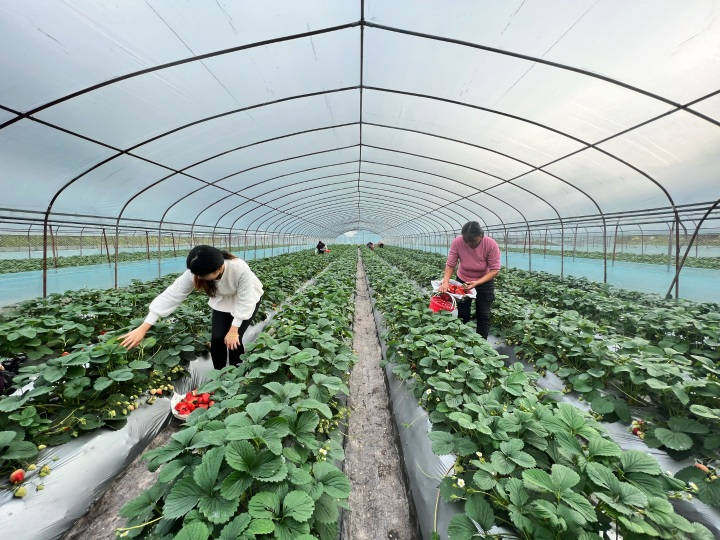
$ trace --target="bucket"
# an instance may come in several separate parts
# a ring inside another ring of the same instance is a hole
[[[456,302],[454,298],[450,295],[446,293],[439,294],[432,294],[428,308],[435,312],[444,311],[448,311],[453,312],[456,308]]]

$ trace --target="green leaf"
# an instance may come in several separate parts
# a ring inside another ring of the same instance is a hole
[[[174,538],[174,540],[206,540],[210,537],[210,532],[208,528],[204,523],[195,521],[197,522],[186,523],[180,531]]]
[[[657,428],[653,431],[655,436],[665,447],[675,450],[687,450],[693,447],[693,439],[684,433],[675,432],[665,428]]]
[[[275,524],[272,520],[268,519],[258,518],[260,519],[253,519],[250,524],[247,531],[255,535],[260,534],[268,534],[273,532],[275,528]]]
[[[592,410],[600,414],[607,414],[613,412],[615,409],[614,403],[603,397],[598,397],[593,399],[591,403]]]
[[[700,417],[708,418],[716,420],[720,420],[720,409],[712,409],[708,407],[700,405],[691,405],[689,410],[696,415]]]
[[[326,494],[324,494],[315,502],[314,519],[317,521],[324,523],[337,523],[339,516],[338,504],[330,497]]]
[[[474,538],[481,538],[481,535],[472,521],[466,514],[458,514],[453,517],[448,526],[448,540],[471,540]]]
[[[239,499],[229,500],[221,496],[220,492],[214,491],[213,492],[204,494],[199,501],[198,507],[201,513],[211,522],[217,524],[223,524],[229,521],[236,512],[240,503]]]
[[[26,460],[28,461],[35,457],[38,453],[37,446],[31,442],[27,441],[18,441],[10,444],[9,448],[3,452],[2,457],[5,460]]]
[[[432,452],[437,455],[446,455],[452,453],[454,449],[454,436],[450,433],[443,431],[432,431],[428,434],[432,444]]]
[[[601,437],[594,437],[589,442],[588,449],[590,457],[620,457],[622,454],[622,449],[615,442],[604,439]]]
[[[474,494],[469,496],[465,504],[465,511],[470,518],[479,524],[484,531],[488,531],[495,525],[495,516],[492,508],[490,504],[483,495]]]
[[[234,471],[224,478],[220,492],[225,498],[232,499],[239,497],[251,486],[254,480],[252,476],[246,472]]]
[[[517,478],[510,478],[507,482],[505,487],[509,495],[509,499],[515,506],[521,507],[529,501],[530,497],[521,480]]]
[[[45,379],[49,383],[60,381],[66,374],[68,368],[63,366],[47,366],[40,372]]]
[[[128,369],[119,369],[121,370],[116,370],[108,373],[108,377],[113,380],[120,382],[124,381],[128,381],[132,379],[134,375],[132,371]]]
[[[252,497],[248,505],[248,513],[254,518],[272,519],[280,516],[280,500],[277,494],[265,491],[261,491]]]
[[[4,447],[9,445],[12,440],[17,436],[17,433],[13,431],[0,431],[0,449]]]
[[[586,497],[580,494],[570,490],[568,490],[563,493],[563,502],[580,514],[586,522],[593,522],[597,521],[597,516],[594,507]]]
[[[473,477],[473,481],[480,490],[488,491],[492,489],[497,485],[497,481],[495,477],[495,469],[489,463],[482,463]]]
[[[204,491],[189,477],[184,477],[175,484],[166,498],[163,510],[163,516],[167,519],[181,518],[195,507]]]
[[[622,469],[625,473],[640,472],[652,475],[658,475],[662,473],[662,471],[657,460],[653,457],[644,452],[637,450],[629,450],[622,453],[620,460]]]
[[[530,469],[522,472],[522,476],[526,486],[531,489],[546,492],[554,492],[555,486],[550,475],[545,471],[538,469]]]
[[[706,434],[709,432],[709,428],[705,425],[695,420],[686,417],[678,416],[673,416],[668,421],[668,426],[672,431],[697,434]]]
[[[586,471],[591,481],[598,486],[613,491],[617,488],[619,481],[610,469],[604,465],[593,462],[589,462],[586,467]]]
[[[193,477],[198,486],[205,491],[210,491],[214,488],[223,459],[225,449],[221,447],[217,447],[210,450],[204,454],[201,464],[194,470]]]
[[[144,490],[133,499],[129,501],[120,509],[119,514],[121,516],[130,519],[143,516],[151,516],[157,502],[161,495],[161,491],[157,485],[149,489]]]
[[[250,515],[246,513],[242,513],[234,518],[233,520],[224,527],[220,535],[219,540],[237,540],[240,536],[247,528],[251,521]]]
[[[289,516],[299,522],[306,522],[312,517],[315,507],[314,501],[310,497],[308,494],[302,491],[297,490],[295,491],[290,491],[283,500],[283,516]]]
[[[569,455],[584,456],[583,450],[579,442],[576,437],[565,431],[559,431],[555,433],[555,439],[559,444],[562,451]]]
[[[106,377],[100,377],[95,380],[93,387],[96,391],[101,391],[106,389],[110,387],[114,382],[113,380]]]
[[[295,486],[305,485],[311,482],[313,478],[309,472],[302,468],[290,464],[288,467],[288,478],[292,484],[297,485]]]
[[[307,523],[300,523],[291,518],[286,518],[281,521],[275,523],[274,538],[278,540],[295,540],[309,534],[310,530],[310,525]]]
[[[325,492],[331,497],[338,499],[345,499],[349,496],[350,490],[350,484],[348,479],[338,468],[331,464],[326,462],[319,462],[314,465],[313,470],[314,475],[317,481],[322,483]]]

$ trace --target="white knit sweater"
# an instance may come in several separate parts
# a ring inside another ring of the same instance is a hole
[[[224,262],[225,268],[221,278],[215,281],[217,290],[216,295],[209,298],[208,305],[218,311],[231,313],[234,318],[232,325],[238,327],[253,314],[255,306],[262,296],[264,292],[262,284],[243,259],[229,259]],[[186,270],[163,292],[152,301],[149,308],[149,315],[145,318],[146,323],[153,325],[162,317],[170,315],[194,289],[193,276],[190,270]]]

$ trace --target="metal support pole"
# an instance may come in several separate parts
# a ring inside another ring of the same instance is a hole
[[[616,225],[614,233],[613,251],[612,254],[612,264],[614,265],[615,260],[616,256],[617,240],[617,235],[619,226],[619,222],[617,222]]]
[[[108,262],[109,263],[111,262],[110,257],[108,243],[105,228],[103,228],[102,231],[102,238],[104,239],[106,251]]]

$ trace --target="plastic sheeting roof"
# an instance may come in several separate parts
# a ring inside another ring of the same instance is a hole
[[[403,0],[223,1],[125,0],[121,2],[0,0],[0,167],[3,216],[33,215],[98,223],[237,231],[250,230],[333,237],[353,229],[367,229],[385,236],[457,230],[466,220],[477,219],[487,226],[557,222],[582,216],[599,216],[701,205],[708,208],[720,198],[720,1],[528,0],[469,1]]]

